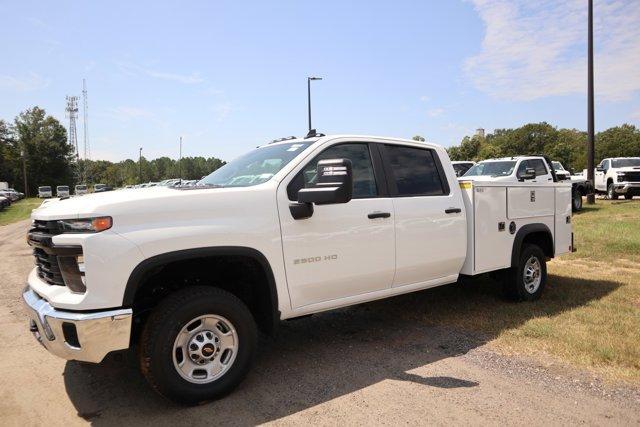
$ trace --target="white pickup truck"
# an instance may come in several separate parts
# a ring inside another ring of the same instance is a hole
[[[537,300],[546,285],[546,260],[573,250],[570,185],[551,181],[507,183],[458,180],[446,152],[440,145],[382,137],[320,135],[278,141],[259,147],[210,174],[193,187],[165,187],[109,192],[62,200],[34,211],[27,241],[33,246],[36,266],[29,275],[23,296],[34,335],[52,354],[68,359],[99,363],[109,352],[139,346],[141,370],[155,390],[174,401],[190,404],[217,398],[231,391],[245,376],[258,349],[257,330],[272,334],[279,321],[437,286],[455,283],[461,275],[472,276],[488,272],[501,272],[508,294],[516,300]]]
[[[624,158],[609,158],[603,159],[597,167],[594,176],[594,182],[596,191],[606,193],[609,199],[613,200],[617,199],[619,195],[623,195],[627,199],[631,199],[635,196],[640,194],[640,157],[628,157]]]

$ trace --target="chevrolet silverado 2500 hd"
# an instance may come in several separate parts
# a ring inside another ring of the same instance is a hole
[[[546,285],[546,260],[572,250],[571,209],[571,185],[552,181],[534,182],[535,174],[515,183],[458,180],[445,150],[438,145],[392,138],[353,136],[318,136],[301,139],[287,139],[264,145],[223,166],[192,187],[123,190],[61,200],[33,211],[28,240],[33,247],[36,266],[30,274],[23,296],[34,335],[51,353],[64,358],[98,363],[110,352],[138,346],[142,371],[155,390],[175,401],[192,404],[228,394],[245,376],[258,349],[257,332],[273,333],[278,321],[456,282],[459,277],[501,271],[509,294],[516,300],[537,300]]]
[[[625,158],[609,158],[603,159],[597,167],[594,175],[595,189],[599,192],[606,193],[609,199],[613,200],[617,199],[619,195],[623,195],[627,199],[631,199],[636,195],[640,195],[640,157],[627,157]]]

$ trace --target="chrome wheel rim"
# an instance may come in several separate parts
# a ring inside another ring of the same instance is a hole
[[[176,337],[173,348],[173,362],[175,368],[182,378],[192,383],[203,384],[212,382],[223,376],[232,366],[237,354],[239,341],[237,333],[232,323],[221,315],[207,314],[193,319],[185,324]]]
[[[524,268],[523,273],[523,278],[524,286],[527,292],[531,294],[535,293],[540,286],[542,277],[542,271],[541,264],[537,257],[531,256],[527,261]]]

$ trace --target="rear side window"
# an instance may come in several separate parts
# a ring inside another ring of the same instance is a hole
[[[391,169],[389,178],[392,184],[395,184],[397,196],[434,196],[447,194],[449,190],[445,190],[438,165],[437,158],[432,150],[405,146],[387,145],[384,148],[387,164]]]

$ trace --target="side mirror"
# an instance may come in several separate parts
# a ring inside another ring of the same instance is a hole
[[[298,191],[298,202],[290,204],[290,211],[294,219],[303,219],[312,216],[313,212],[313,204],[321,205],[326,204],[331,204],[346,203],[351,200],[353,191],[353,183],[352,164],[350,160],[346,159],[328,159],[319,161],[317,165],[317,178],[315,186],[311,188],[303,188]]]
[[[518,177],[519,179],[524,181],[525,180],[535,179],[536,177],[536,172],[534,168],[526,168],[524,172],[520,173]]]
[[[570,176],[567,174],[556,174],[557,178],[559,181],[570,180]]]
[[[603,172],[604,170],[605,169],[601,166],[597,166],[596,169],[597,172]]]

